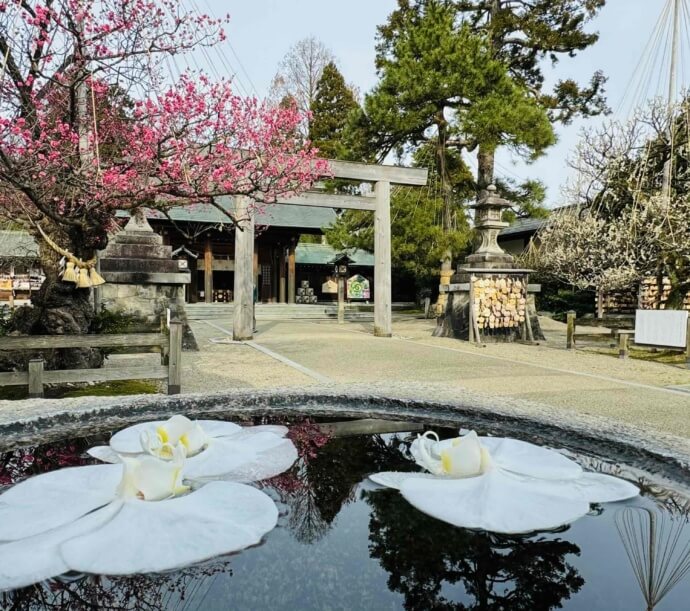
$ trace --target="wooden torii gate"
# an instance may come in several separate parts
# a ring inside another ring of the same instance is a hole
[[[279,199],[275,205],[307,206],[372,211],[375,215],[374,225],[375,233],[374,254],[375,258],[374,277],[374,335],[380,337],[392,337],[391,258],[390,192],[392,184],[415,186],[426,186],[428,171],[424,169],[329,160],[333,178],[357,180],[374,184],[373,196],[358,196],[307,192],[289,199]],[[235,232],[235,262],[233,338],[239,342],[253,338],[253,316],[254,280],[253,267],[254,245],[254,219],[251,217],[237,225]],[[248,197],[235,197],[237,218],[246,218],[251,201]]]

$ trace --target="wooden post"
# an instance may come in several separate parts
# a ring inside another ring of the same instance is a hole
[[[374,317],[374,335],[378,337],[392,337],[391,263],[391,234],[390,211],[390,181],[377,181],[375,188],[376,205],[374,226],[375,234],[374,254],[375,258]]]
[[[570,350],[575,348],[575,339],[576,317],[576,312],[571,310],[567,312],[567,327],[566,348]]]
[[[626,333],[619,333],[619,359],[627,359],[629,352],[628,347],[628,343],[629,335]]]
[[[44,398],[43,382],[44,364],[42,357],[37,359],[30,359],[28,367],[29,381],[28,390],[30,398]]]
[[[183,326],[181,321],[177,320],[171,320],[169,330],[168,365],[168,382],[167,391],[170,396],[181,393],[181,367],[182,345]]]
[[[237,219],[243,219],[235,229],[235,261],[234,286],[233,337],[235,341],[251,340],[253,336],[254,286],[254,218],[249,209],[250,205],[249,198],[242,196],[235,197]]]
[[[294,304],[296,295],[296,265],[295,252],[296,246],[294,241],[291,241],[289,246],[288,255],[288,297],[287,302],[290,304]]]
[[[286,262],[285,249],[281,244],[280,248],[279,267],[279,303],[287,303],[287,295],[286,288],[287,290],[286,280],[287,282],[286,273]]]
[[[529,292],[529,274],[525,278],[525,286],[524,290],[525,302],[525,326],[527,333],[527,340],[531,343],[535,343],[534,335],[532,326],[530,312],[531,314],[531,302]],[[536,314],[536,303],[535,305],[534,310]]]
[[[345,320],[345,286],[346,280],[344,276],[338,275],[337,279],[338,289],[338,315],[337,319],[339,324],[344,324]]]
[[[213,303],[213,256],[210,236],[207,236],[205,244],[204,255],[204,283],[205,303]]]
[[[601,320],[604,316],[604,295],[601,289],[597,289],[596,295],[597,305],[597,319]]]

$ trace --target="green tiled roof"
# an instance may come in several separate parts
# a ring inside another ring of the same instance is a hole
[[[29,233],[22,231],[0,230],[0,259],[38,259],[38,247],[34,239]]]
[[[265,206],[256,216],[256,224],[274,227],[312,229],[321,229],[334,223],[337,217],[334,209],[306,206],[294,206],[279,204]],[[170,217],[179,222],[205,223],[216,224],[230,221],[223,213],[213,206],[206,204],[171,208]],[[155,210],[149,210],[146,216],[150,219],[165,219],[165,215]],[[220,205],[229,210],[233,208],[232,199],[228,197],[220,199]],[[119,216],[128,216],[128,213],[118,213]]]
[[[332,264],[337,254],[341,253],[326,244],[315,244],[303,243],[296,246],[295,258],[297,264],[322,265],[327,265]],[[355,250],[353,251],[347,251],[347,255],[353,260],[352,266],[374,266],[374,254],[361,250]]]
[[[498,237],[503,237],[515,235],[526,234],[532,235],[548,224],[548,219],[538,218],[525,218],[521,219],[518,219],[510,226],[501,230]]]

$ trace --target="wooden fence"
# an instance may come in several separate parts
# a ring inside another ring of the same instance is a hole
[[[626,359],[629,355],[629,342],[630,338],[635,336],[635,330],[617,329],[612,329],[609,335],[604,334],[578,333],[576,329],[576,312],[570,310],[567,314],[566,345],[566,349],[571,350],[576,349],[576,341],[578,337],[584,339],[605,341],[609,340],[612,346],[618,345],[619,358]],[[665,349],[683,351],[686,356],[686,364],[690,369],[690,315],[686,322],[685,344],[684,348],[676,346],[656,345],[650,346],[654,348],[660,347]],[[650,347],[648,344],[636,344],[639,346]]]
[[[109,368],[62,370],[45,370],[43,358],[30,359],[28,371],[12,372],[0,372],[0,386],[28,385],[30,398],[43,397],[43,384],[51,384],[81,382],[99,382],[136,379],[167,379],[167,394],[179,394],[181,387],[181,360],[183,327],[181,321],[170,321],[169,334],[161,333],[127,334],[37,336],[0,337],[0,350],[5,351],[34,350],[46,350],[70,348],[123,348],[160,347],[162,365],[152,366],[118,367]]]

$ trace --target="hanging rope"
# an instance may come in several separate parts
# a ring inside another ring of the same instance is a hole
[[[65,249],[56,244],[44,231],[38,224],[34,222],[35,227],[37,228],[44,240],[56,253],[61,255],[65,260],[65,267],[61,274],[62,281],[75,283],[78,288],[88,288],[101,285],[105,283],[105,281],[96,269],[97,257],[85,261],[77,257]]]

